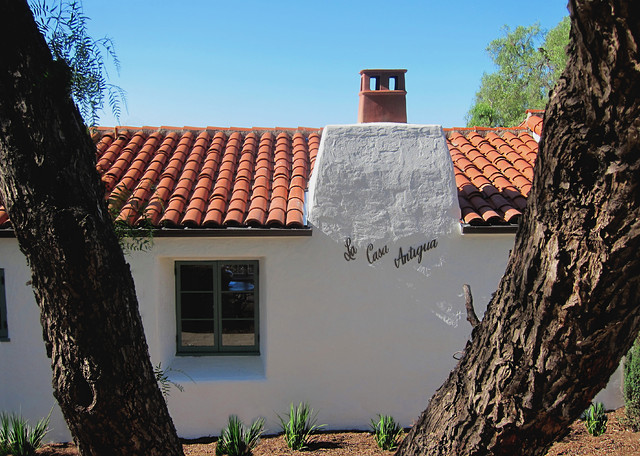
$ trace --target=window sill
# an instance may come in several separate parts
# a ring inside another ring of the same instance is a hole
[[[197,383],[211,381],[232,381],[243,380],[256,381],[265,380],[264,359],[260,356],[204,356],[200,355],[192,356],[182,355],[176,356],[169,366],[171,370],[167,373],[173,380],[184,384],[191,380]]]
[[[235,352],[210,352],[204,351],[200,352],[195,351],[191,352],[176,352],[176,357],[237,357],[256,356],[260,356],[260,353],[257,351]]]

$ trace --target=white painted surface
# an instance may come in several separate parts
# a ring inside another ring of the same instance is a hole
[[[42,334],[39,311],[31,286],[26,283],[32,278],[24,256],[20,251],[16,239],[4,239],[0,240],[0,268],[4,268],[8,324],[9,341],[0,343],[0,411],[18,412],[28,419],[32,425],[52,411],[50,440],[69,441],[70,434],[53,394],[51,383],[52,377],[50,362],[46,355]]]
[[[368,123],[364,124],[325,127],[309,191],[310,200],[309,219],[320,231],[340,242],[349,237],[358,244],[376,241],[393,242],[422,233],[439,237],[459,231],[459,208],[452,164],[442,127],[436,126],[389,123]]]
[[[459,228],[453,173],[440,127],[378,124],[366,126],[326,127],[316,167],[309,210],[313,237],[269,238],[157,238],[152,251],[129,256],[153,364],[183,370],[193,381],[174,370],[171,377],[185,387],[185,392],[172,391],[168,403],[179,434],[184,437],[218,435],[231,413],[246,421],[265,416],[269,433],[279,431],[276,413],[285,414],[291,402],[308,401],[329,429],[366,429],[377,413],[393,415],[404,427],[412,424],[454,365],[453,353],[463,348],[471,329],[466,320],[462,285],[469,282],[480,318],[504,270],[513,241],[513,235],[462,235]],[[175,260],[255,259],[259,261],[260,356],[176,356],[174,264]],[[51,374],[42,339],[37,306],[27,282],[30,274],[14,239],[0,239],[0,267],[5,269],[10,342],[0,342],[0,409],[20,411],[33,422],[48,413],[54,402],[51,392]],[[57,406],[53,409],[51,440],[66,440],[70,437]],[[438,245],[401,264],[398,254],[435,238]],[[371,265],[366,257],[369,243],[376,250],[389,251]],[[345,241],[349,236],[356,251],[347,262]],[[397,134],[408,141],[394,146],[384,137]],[[359,160],[364,159],[364,172],[358,169]],[[438,176],[440,183],[424,184]],[[383,183],[394,189],[387,195]]]

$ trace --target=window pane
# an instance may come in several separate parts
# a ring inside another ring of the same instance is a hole
[[[255,339],[254,320],[243,320],[239,321],[235,320],[222,320],[222,344],[225,346],[252,346],[256,344]]]
[[[194,319],[206,318],[211,319],[214,317],[213,293],[181,293],[181,315],[183,319],[193,318]]]
[[[182,346],[190,347],[207,346],[215,346],[214,331],[214,324],[213,320],[198,320],[194,321],[190,320],[182,320]]]
[[[254,289],[255,281],[255,269],[253,264],[233,264],[223,264],[221,267],[221,282],[223,291],[250,291]]]
[[[254,318],[254,297],[253,293],[226,293],[222,295],[222,318]]]
[[[213,290],[213,266],[205,264],[201,265],[184,264],[180,266],[180,276],[181,280],[180,287],[181,291],[208,291]]]

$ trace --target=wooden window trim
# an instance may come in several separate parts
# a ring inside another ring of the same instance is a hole
[[[176,315],[176,355],[183,356],[214,355],[218,356],[233,355],[259,355],[260,338],[259,305],[259,260],[211,260],[207,261],[175,261]],[[254,266],[254,287],[253,291],[254,303],[254,318],[255,344],[251,346],[222,346],[222,296],[224,292],[221,285],[221,266],[229,264],[249,264]],[[182,265],[208,265],[212,267],[214,276],[213,281],[214,330],[215,345],[198,347],[182,345],[182,336],[181,332],[182,320],[182,309],[181,270]]]

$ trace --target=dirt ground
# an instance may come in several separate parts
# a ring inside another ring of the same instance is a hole
[[[623,409],[608,413],[608,422],[606,434],[598,437],[593,437],[587,433],[583,422],[579,420],[572,424],[569,434],[562,440],[554,444],[546,456],[599,456],[603,455],[632,456],[640,455],[640,434],[625,430],[619,421],[624,415]],[[353,456],[392,455],[394,452],[386,452],[377,448],[371,434],[366,432],[329,432],[318,434],[308,450],[299,452],[290,450],[286,447],[282,436],[269,436],[262,439],[253,453],[254,456],[290,456],[303,454],[309,456]],[[196,440],[185,441],[183,448],[186,456],[202,456],[215,454],[215,439],[205,438]],[[51,444],[39,450],[37,455],[44,456],[78,456],[77,449],[71,444]]]

